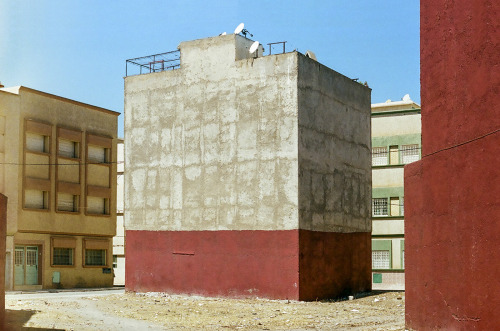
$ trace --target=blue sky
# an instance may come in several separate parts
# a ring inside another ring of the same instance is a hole
[[[6,86],[22,85],[123,113],[123,79],[126,59],[174,50],[181,41],[211,37],[225,31],[229,33],[242,21],[255,39],[264,44],[277,41],[287,41],[287,51],[295,49],[304,54],[308,49],[314,51],[319,62],[349,77],[367,81],[372,90],[372,103],[383,102],[388,99],[399,100],[408,92],[414,101],[420,104],[419,63],[419,0],[398,1],[394,0],[264,1],[206,1],[193,0],[161,1],[31,0],[0,0],[0,81]],[[123,136],[123,114],[119,118],[119,136]]]

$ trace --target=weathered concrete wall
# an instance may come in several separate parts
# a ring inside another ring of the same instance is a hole
[[[498,62],[498,34],[500,18],[500,3],[489,1],[432,1],[422,0],[421,5],[421,59],[423,160],[405,166],[405,193],[407,205],[405,209],[406,255],[406,326],[411,329],[426,330],[443,329],[466,330],[494,330],[500,325],[500,318],[497,310],[500,305],[500,285],[498,281],[500,253],[498,248],[500,204],[500,176],[498,157],[500,153],[500,132],[492,133],[500,127],[500,113],[497,108],[500,82]]]
[[[6,245],[6,238],[7,216],[7,197],[0,193],[0,329],[4,330],[3,329],[5,325],[5,279]]]
[[[181,43],[181,66],[178,70],[125,78],[125,139],[126,143],[125,202],[125,222],[127,241],[126,288],[135,291],[152,290],[230,296],[260,296],[307,300],[338,295],[344,291],[369,290],[370,276],[369,239],[370,155],[370,93],[368,89],[295,52],[256,58],[246,58],[251,41],[239,36],[229,35]],[[299,197],[307,200],[329,195],[329,204],[343,207],[327,210],[325,206],[312,209],[304,207],[309,216],[299,216]],[[324,174],[325,183],[313,188],[308,181],[307,191],[300,188],[299,181],[312,174]],[[334,196],[326,181],[333,183],[335,173],[341,181]],[[314,116],[317,122],[300,126],[300,116]],[[299,65],[315,71],[312,76],[304,71],[302,84],[299,78]],[[312,245],[318,240],[325,245],[325,253],[320,255]],[[309,95],[313,88],[318,95],[327,94],[320,101]],[[338,256],[343,252],[336,267],[332,268],[331,257]],[[320,224],[313,224],[313,213],[325,220]],[[333,147],[316,141],[323,139],[336,145],[338,155]],[[355,133],[343,133],[359,126]],[[302,176],[299,166],[308,174]],[[336,127],[326,129],[327,123]]]
[[[370,212],[371,180],[370,90],[362,85],[304,56],[299,55],[299,79],[298,83],[299,117],[299,141],[298,150],[299,174],[300,228],[313,231],[336,232],[371,232]]]
[[[234,61],[235,48],[233,39],[243,37],[229,35],[181,43],[181,69],[126,78],[125,91],[126,188],[125,197],[125,221],[127,230],[253,230],[298,229],[297,165],[297,57],[295,53],[244,60]]]
[[[298,54],[298,120],[299,134],[298,151],[300,252],[300,298],[306,300],[315,300],[320,293],[323,297],[331,297],[369,290],[371,286],[371,246],[370,242],[371,234],[371,163],[370,108],[371,94],[369,89],[305,56]]]

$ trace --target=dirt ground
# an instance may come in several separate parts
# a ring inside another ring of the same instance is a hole
[[[404,330],[404,292],[374,292],[353,300],[306,302],[260,299],[228,299],[191,296],[169,295],[161,293],[148,293],[144,294],[124,293],[97,296],[34,298],[6,298],[7,330],[41,330],[46,329],[69,330],[158,330],[201,329],[217,330],[223,329],[262,330],[298,330],[309,329],[332,330],[338,329],[361,330]]]

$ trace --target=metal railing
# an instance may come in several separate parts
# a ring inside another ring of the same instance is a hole
[[[267,55],[272,55],[273,53],[273,49],[279,47],[280,49],[280,50],[274,52],[276,53],[273,54],[281,54],[285,53],[285,45],[287,42],[288,41],[283,41],[281,42],[276,42],[266,44],[269,45],[269,54]],[[280,45],[282,46],[282,52],[281,49],[281,48]]]
[[[176,69],[180,67],[180,51],[178,50],[157,54],[141,57],[126,60],[126,76],[139,75],[149,73],[158,72],[166,70],[171,70]]]

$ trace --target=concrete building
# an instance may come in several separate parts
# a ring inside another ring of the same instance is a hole
[[[401,101],[372,104],[372,245],[372,255],[373,281],[372,288],[379,290],[404,290],[404,252],[405,248],[404,231],[404,176],[403,165],[419,160],[421,153],[421,121],[420,106],[412,101],[407,94]]]
[[[116,233],[115,237],[113,239],[113,261],[114,285],[122,286],[125,285],[125,241],[124,218],[124,143],[123,139],[118,139],[117,148],[117,210]]]
[[[500,283],[498,279],[500,272],[500,114],[499,107],[500,75],[499,56],[500,2],[483,0],[469,1],[421,0],[421,51],[422,141],[422,159],[405,167],[406,224],[405,229],[407,254],[406,283],[406,328],[417,330],[498,330],[500,323]]]
[[[256,54],[248,53],[252,41],[237,34],[180,43],[180,65],[178,69],[125,77],[125,223],[127,243],[126,289],[133,291],[161,291],[222,296],[250,296],[311,300],[371,290],[371,228],[370,205],[371,183],[370,147],[370,89],[297,52],[262,56],[262,45]]]
[[[0,330],[5,330],[5,273],[6,241],[6,230],[7,208],[7,197],[0,193]]]
[[[118,113],[21,86],[0,89],[0,192],[8,197],[6,252],[6,288],[18,290],[29,289],[113,286],[113,276],[111,271],[112,251],[112,239],[116,226],[116,162],[116,138]]]

